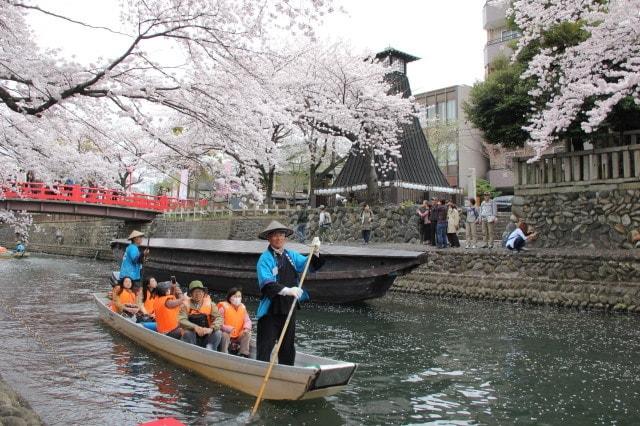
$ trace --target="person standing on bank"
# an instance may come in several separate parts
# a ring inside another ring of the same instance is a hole
[[[368,204],[364,204],[364,206],[361,215],[361,227],[363,240],[363,244],[368,244],[369,242],[372,227],[373,215],[370,208]]]
[[[306,234],[306,229],[308,220],[308,216],[307,205],[303,206],[297,205],[297,216],[296,235],[300,243],[304,243]]]
[[[282,331],[292,304],[308,300],[308,294],[298,286],[299,278],[305,267],[307,257],[284,247],[288,237],[294,232],[290,229],[277,221],[272,221],[267,228],[259,234],[259,239],[269,240],[269,246],[262,254],[257,263],[258,284],[262,295],[257,312],[257,360],[269,362],[272,351]],[[284,337],[278,353],[278,363],[288,365],[294,365],[296,352],[294,347],[295,331],[295,311],[294,311]],[[310,271],[315,271],[323,265],[324,261],[319,255],[319,240],[314,249],[313,256],[311,260]]]
[[[416,212],[419,217],[419,228],[421,239],[421,244],[425,244],[425,242],[432,244],[431,227],[431,223],[430,218],[431,210],[429,204],[427,200],[423,200],[422,205],[418,208]]]
[[[490,192],[484,192],[484,199],[481,204],[480,209],[480,218],[482,226],[482,230],[484,237],[485,246],[492,249],[494,245],[494,233],[495,223],[497,220],[497,205],[494,200],[492,200]]]
[[[447,208],[445,205],[445,200],[441,199],[436,205],[432,207],[431,214],[431,218],[432,226],[435,222],[436,226],[436,242],[438,248],[446,248],[448,244],[447,235],[448,222],[447,215]]]
[[[476,202],[475,198],[469,198],[469,205],[464,209],[466,210],[465,227],[466,237],[465,235],[466,243],[465,248],[476,248],[477,238],[477,230],[476,225],[479,219],[479,214],[478,210],[476,206]]]
[[[331,226],[332,222],[330,213],[326,211],[326,209],[324,205],[319,206],[320,211],[318,221],[319,231],[319,235],[320,239],[324,241],[326,233],[328,232]]]
[[[448,205],[447,216],[447,238],[451,247],[460,247],[459,239],[457,233],[459,228],[460,216],[457,207],[453,202],[449,201]]]
[[[124,276],[131,278],[134,287],[139,287],[140,285],[142,265],[149,253],[149,249],[147,247],[141,254],[139,247],[142,244],[144,233],[134,230],[128,238],[131,242],[127,247],[124,253],[120,269],[120,285]]]

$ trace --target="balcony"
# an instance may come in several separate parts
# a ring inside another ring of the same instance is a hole
[[[512,55],[513,51],[508,46],[508,41],[497,40],[487,43],[484,49],[484,62],[486,67],[493,62],[499,55],[503,55],[508,58]]]
[[[483,11],[483,28],[487,30],[500,27],[506,25],[506,12],[509,3],[506,1],[487,1],[484,6]]]

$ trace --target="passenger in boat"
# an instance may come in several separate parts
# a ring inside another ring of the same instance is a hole
[[[270,361],[271,352],[280,335],[292,304],[298,301],[308,300],[308,294],[298,287],[299,276],[303,271],[308,258],[295,251],[285,249],[286,240],[294,231],[276,221],[272,221],[270,225],[259,234],[259,238],[269,240],[269,246],[260,257],[257,263],[258,284],[262,295],[257,314],[258,321],[257,332],[257,359],[266,362]],[[295,361],[295,310],[278,353],[278,360],[280,364],[293,365]],[[319,240],[314,239],[317,243],[310,266],[311,271],[319,269],[325,261],[319,255]]]
[[[195,280],[190,283],[188,293],[189,297],[179,315],[179,322],[181,327],[185,330],[182,340],[188,343],[197,345],[212,350],[217,350],[222,338],[221,328],[223,321],[221,316],[206,292],[206,289],[201,281]]]
[[[132,317],[136,315],[140,311],[141,307],[137,296],[132,287],[133,285],[132,280],[128,277],[124,277],[122,280],[122,284],[116,287],[113,292],[112,309],[115,312],[125,316]]]
[[[228,353],[231,346],[231,352],[235,353],[247,358],[249,357],[252,324],[245,306],[242,302],[242,289],[233,287],[229,290],[226,297],[226,300],[218,303],[217,307],[223,320],[222,331],[222,339],[220,347],[220,351],[224,353]]]
[[[153,277],[147,277],[143,282],[142,294],[142,298],[144,313],[149,316],[155,318],[154,311],[154,300],[158,297],[157,292],[157,280]]]
[[[144,233],[134,230],[128,238],[131,242],[127,247],[124,253],[120,269],[120,277],[129,277],[134,283],[135,286],[140,284],[142,266],[149,252],[148,248],[141,253],[139,247],[142,243]]]
[[[167,335],[174,338],[179,339],[183,336],[184,332],[179,323],[179,315],[181,307],[188,299],[186,295],[183,296],[182,292],[178,286],[175,291],[175,296],[171,294],[171,282],[160,282],[156,286],[158,297],[154,299],[154,311],[156,319],[156,326],[159,333]]]

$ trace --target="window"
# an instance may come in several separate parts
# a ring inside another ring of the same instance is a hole
[[[436,118],[436,105],[434,104],[430,105],[429,104],[426,108],[426,113],[427,119],[432,120]]]
[[[458,163],[458,153],[457,144],[453,143],[447,146],[447,163],[450,165],[457,165]]]
[[[448,100],[447,103],[447,109],[446,120],[449,121],[453,121],[457,120],[457,104],[456,100]]]
[[[437,116],[440,121],[446,121],[446,106],[445,102],[439,102],[437,105]]]

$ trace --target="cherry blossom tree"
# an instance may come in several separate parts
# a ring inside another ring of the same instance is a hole
[[[543,37],[545,33],[567,22],[580,24],[586,35],[583,40],[571,46],[543,48],[532,58],[522,78],[533,78],[537,84],[531,92],[533,108],[529,124],[525,128],[530,134],[530,143],[538,156],[565,131],[577,121],[584,132],[591,133],[603,124],[616,105],[630,98],[640,106],[640,4],[640,0],[552,0],[548,1],[528,0],[516,0],[511,10],[516,24],[522,31],[516,55],[530,43]]]

